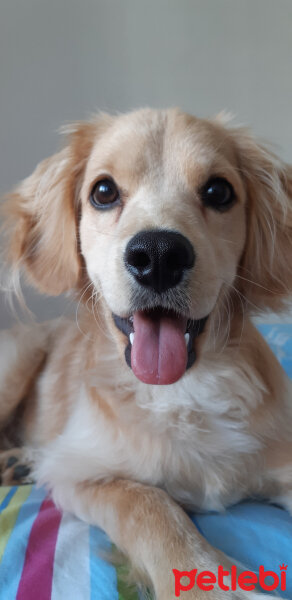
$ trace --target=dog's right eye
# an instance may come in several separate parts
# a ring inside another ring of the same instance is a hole
[[[90,201],[93,207],[99,209],[109,209],[116,205],[120,203],[120,196],[119,191],[116,185],[113,180],[109,179],[102,179],[95,184],[90,195]]]
[[[201,191],[201,195],[203,203],[205,206],[210,208],[219,212],[224,212],[230,208],[234,204],[235,196],[233,188],[229,182],[225,178],[215,177],[209,179]]]

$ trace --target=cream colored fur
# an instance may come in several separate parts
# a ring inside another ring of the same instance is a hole
[[[54,295],[69,290],[78,298],[77,320],[64,320],[3,333],[0,372],[0,423],[4,432],[19,403],[23,402],[22,441],[34,461],[36,480],[49,488],[58,506],[105,530],[122,551],[127,553],[140,578],[151,583],[159,600],[174,599],[174,580],[171,569],[215,569],[223,557],[206,543],[180,507],[219,510],[234,502],[255,495],[276,499],[292,512],[292,432],[291,385],[277,361],[249,320],[250,313],[267,308],[282,309],[292,289],[291,230],[292,218],[291,169],[258,144],[244,129],[231,129],[219,120],[200,120],[180,112],[145,110],[115,117],[101,115],[90,123],[75,125],[68,132],[68,145],[59,153],[45,162],[6,199],[5,207],[8,254],[14,282],[23,267],[30,281],[41,291]],[[139,382],[124,361],[125,338],[114,326],[111,313],[129,316],[132,283],[123,263],[123,253],[129,238],[142,229],[155,227],[173,228],[189,238],[196,251],[196,263],[180,301],[187,303],[188,316],[197,319],[211,313],[204,333],[196,340],[197,362],[178,382],[169,386],[152,386]],[[202,207],[198,191],[210,174],[227,178],[236,190],[237,202],[228,212],[220,214]],[[106,175],[113,177],[123,192],[123,207],[109,211],[95,211],[87,200],[95,180]],[[215,590],[208,593],[209,600],[257,598],[257,594],[241,591],[230,593]],[[205,599],[204,592],[193,589],[182,596],[193,600]]]

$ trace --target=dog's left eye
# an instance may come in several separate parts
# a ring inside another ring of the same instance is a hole
[[[90,195],[90,202],[94,208],[103,209],[113,208],[112,207],[120,202],[120,196],[119,191],[116,185],[113,180],[109,179],[102,179],[95,184]]]
[[[235,201],[235,196],[233,188],[229,182],[223,178],[210,178],[201,191],[201,197],[204,205],[213,209],[221,212],[226,210],[233,205],[234,199]]]

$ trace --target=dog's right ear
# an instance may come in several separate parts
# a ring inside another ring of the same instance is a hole
[[[78,251],[78,229],[79,193],[86,164],[94,143],[99,135],[109,126],[112,118],[107,115],[102,115],[90,122],[78,123],[66,128],[67,144],[60,152],[40,163],[31,176],[26,179],[7,197],[3,205],[3,229],[5,244],[5,258],[10,264],[14,275],[24,269],[28,279],[39,291],[54,296],[78,286],[81,269],[81,258]]]

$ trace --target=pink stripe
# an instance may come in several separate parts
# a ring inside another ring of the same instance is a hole
[[[59,527],[62,515],[57,509],[51,500],[45,499],[42,504],[31,530],[27,546],[24,565],[17,593],[16,600],[50,600],[51,598],[53,571],[55,550]]]

